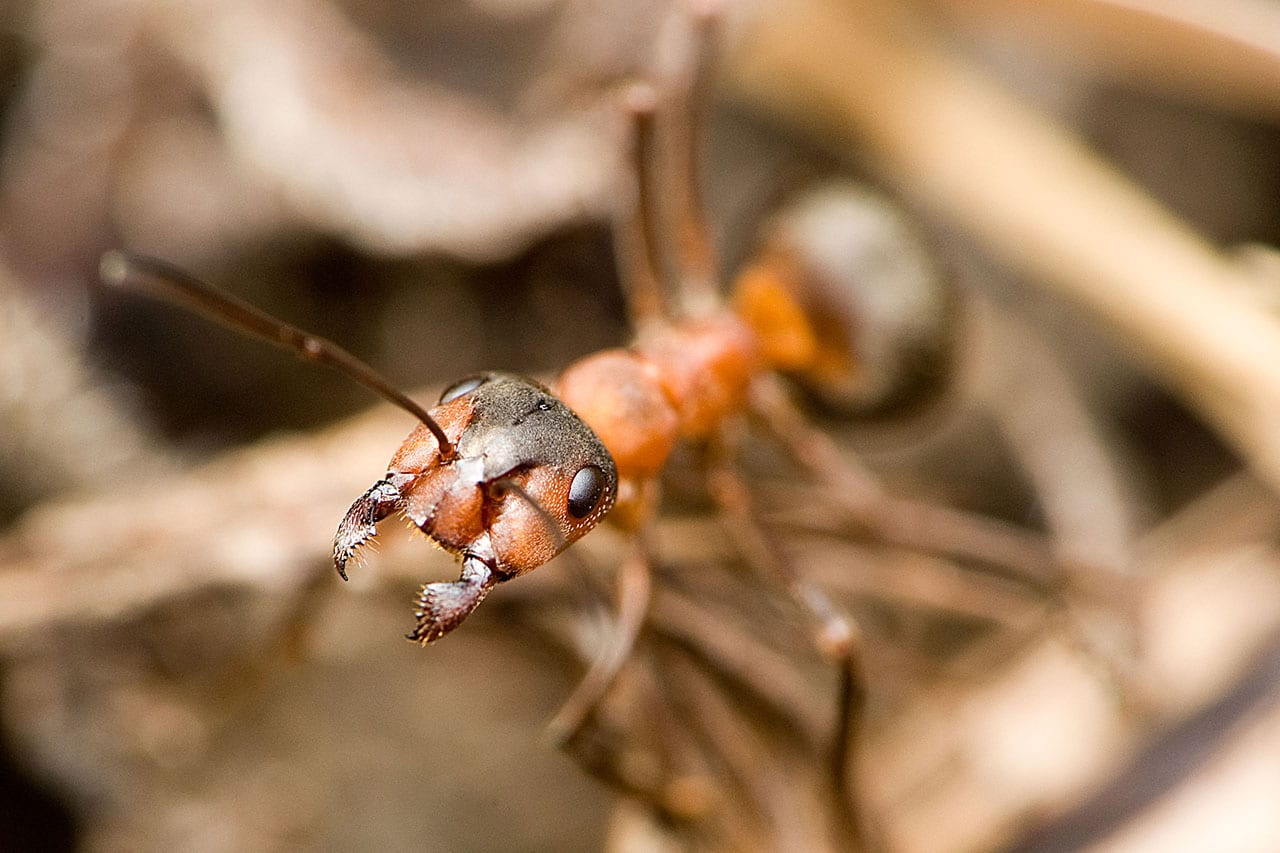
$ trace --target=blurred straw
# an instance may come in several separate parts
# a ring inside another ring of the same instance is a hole
[[[1172,95],[1201,100],[1216,108],[1235,110],[1246,116],[1280,120],[1280,4],[1266,0],[1040,0],[1034,4],[1011,0],[931,0],[953,18],[1012,33],[1057,51],[1067,63],[1088,64],[1090,72],[1111,75]]]
[[[135,480],[171,469],[167,454],[156,449],[155,439],[122,404],[118,389],[108,387],[86,367],[78,345],[60,327],[43,317],[8,271],[0,265],[0,484],[0,508],[7,504],[16,509],[66,492],[104,490],[127,479]]]

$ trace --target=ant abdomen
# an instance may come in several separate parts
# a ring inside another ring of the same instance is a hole
[[[800,387],[821,410],[840,416],[888,416],[928,402],[950,375],[958,308],[954,286],[938,267],[931,247],[904,215],[889,200],[851,181],[829,182],[803,191],[767,221],[757,250],[734,282],[734,306],[759,335],[766,360]]]

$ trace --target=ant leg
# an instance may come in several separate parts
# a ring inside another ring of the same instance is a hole
[[[647,327],[664,321],[668,315],[660,274],[662,263],[657,254],[659,242],[657,218],[653,196],[653,166],[656,145],[655,118],[658,98],[652,87],[642,82],[628,86],[622,97],[622,108],[628,122],[629,190],[626,194],[632,202],[615,216],[613,228],[614,244],[622,286],[633,326],[639,334]]]
[[[716,250],[711,236],[704,203],[699,148],[704,137],[713,79],[714,59],[723,16],[719,3],[714,0],[702,0],[690,4],[689,14],[691,26],[689,54],[684,60],[685,70],[677,86],[676,107],[673,111],[673,175],[671,195],[677,202],[675,213],[682,307],[689,314],[696,316],[719,304]]]
[[[947,507],[889,496],[872,474],[848,459],[827,435],[811,426],[794,406],[775,377],[764,377],[752,384],[749,408],[751,412],[809,475],[827,488],[826,500],[834,501],[853,522],[881,541],[923,551],[973,560],[1007,572],[1012,577],[1053,598],[1063,581],[1064,572],[1045,537],[991,519]]]
[[[698,667],[724,685],[741,700],[767,710],[767,715],[786,731],[802,734],[809,747],[820,748],[820,733],[828,727],[828,722],[805,703],[812,689],[786,656],[750,630],[741,630],[728,614],[709,608],[685,591],[664,584],[663,596],[655,603],[649,627],[657,641],[679,651]]]
[[[836,444],[822,432],[810,426],[788,398],[776,378],[763,378],[752,385],[750,410],[811,476],[827,487],[827,497],[842,508],[850,520],[884,542],[974,561],[1005,571],[1005,576],[1023,584],[1067,617],[1064,624],[1068,636],[1091,660],[1098,660],[1124,702],[1138,708],[1142,702],[1126,663],[1097,646],[1077,617],[1071,587],[1073,574],[1056,554],[1046,538],[990,519],[950,508],[898,498],[885,493],[873,476],[845,457]],[[803,519],[792,527],[814,529]]]
[[[652,667],[634,653],[624,658],[630,663],[622,680],[615,677],[597,702],[590,705],[584,723],[570,736],[558,734],[556,722],[547,727],[565,753],[593,778],[623,796],[649,808],[665,824],[676,824],[704,817],[710,805],[709,792],[713,786],[705,769],[676,758],[692,750],[686,714],[674,713],[665,700],[669,685],[665,672],[660,686]],[[548,643],[562,655],[592,666],[592,656],[573,640],[574,633],[566,628],[564,619],[548,618],[546,610],[530,600],[516,612]],[[619,594],[632,585],[619,578]],[[578,578],[574,583],[585,583],[587,578]]]
[[[617,573],[617,624],[611,646],[595,658],[586,674],[549,724],[548,731],[554,742],[563,749],[579,737],[613,684],[621,668],[630,655],[649,608],[652,582],[646,537],[637,534]]]
[[[758,570],[774,576],[817,625],[814,641],[820,653],[839,667],[837,722],[831,743],[830,770],[838,816],[843,829],[862,846],[866,846],[868,833],[852,784],[852,752],[861,727],[866,691],[861,658],[861,634],[853,620],[816,585],[799,574],[756,520],[749,491],[740,477],[727,465],[722,453],[718,453],[708,478],[711,495],[719,508],[722,519],[747,562]]]

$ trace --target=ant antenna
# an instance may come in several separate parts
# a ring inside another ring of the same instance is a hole
[[[210,318],[230,328],[259,337],[307,360],[331,366],[415,416],[430,430],[437,441],[441,457],[446,460],[455,457],[456,449],[439,424],[418,404],[394,387],[371,367],[332,341],[310,334],[284,322],[245,302],[156,259],[112,250],[103,255],[99,267],[100,278],[107,286],[139,293],[177,305]]]

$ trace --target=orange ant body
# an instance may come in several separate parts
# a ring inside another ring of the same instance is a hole
[[[637,85],[626,99],[635,157],[634,208],[617,229],[619,257],[638,339],[631,348],[600,351],[566,368],[552,392],[532,380],[503,372],[467,377],[444,391],[436,408],[425,411],[336,344],[302,332],[157,261],[112,251],[102,259],[103,281],[190,303],[233,327],[249,331],[312,360],[334,365],[414,415],[420,422],[391,459],[386,474],[353,503],[338,527],[332,556],[344,580],[349,559],[375,535],[377,522],[399,511],[429,538],[462,559],[458,581],[426,584],[419,594],[411,639],[427,645],[456,628],[498,584],[538,568],[609,516],[639,543],[620,573],[616,647],[598,659],[553,724],[562,742],[571,743],[612,683],[643,623],[649,588],[645,530],[656,514],[658,478],[680,440],[707,448],[709,490],[748,560],[772,573],[816,623],[819,650],[840,666],[840,708],[834,741],[832,774],[843,810],[857,831],[847,787],[849,755],[861,685],[855,628],[838,607],[787,563],[754,519],[748,492],[731,468],[736,445],[731,427],[740,415],[753,414],[790,447],[800,463],[833,483],[859,477],[809,432],[791,427],[797,416],[777,393],[775,375],[780,371],[828,386],[855,383],[860,370],[850,321],[824,332],[832,317],[857,310],[816,285],[801,245],[769,245],[738,277],[733,311],[717,299],[711,249],[693,187],[684,187],[679,215],[682,274],[672,285],[682,293],[677,313],[665,308],[653,197],[656,99],[649,88]],[[682,138],[680,173],[693,184],[696,121],[688,115]],[[703,61],[689,87],[694,92],[706,75]]]

